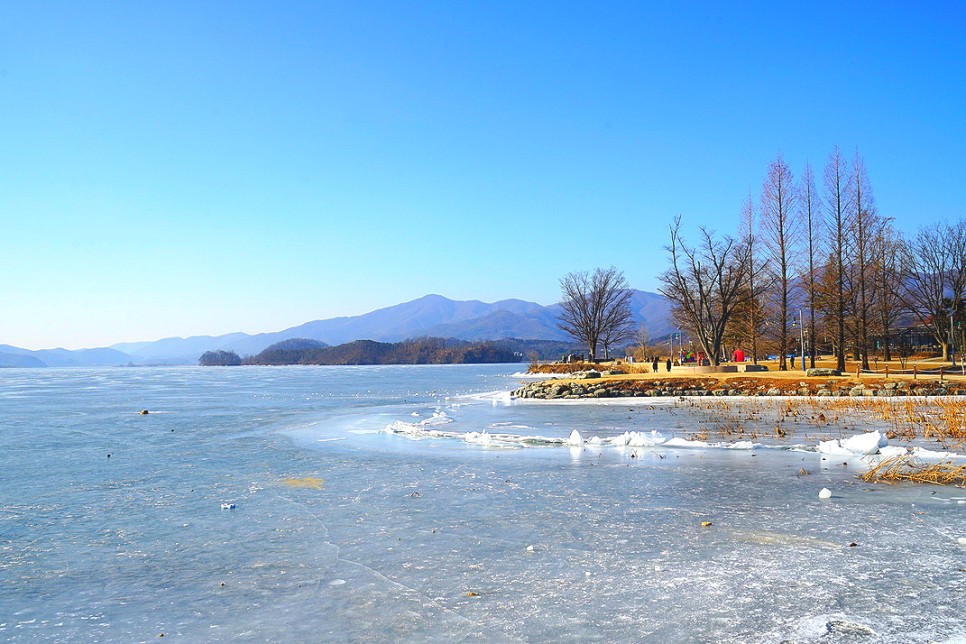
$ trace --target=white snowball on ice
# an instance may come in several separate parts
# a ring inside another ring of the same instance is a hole
[[[827,499],[831,498],[832,494],[832,492],[827,488],[823,488],[819,493],[819,495],[818,495],[820,499]]]

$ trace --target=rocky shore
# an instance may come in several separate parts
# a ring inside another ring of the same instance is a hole
[[[941,382],[934,380],[903,380],[836,378],[783,379],[762,377],[704,378],[672,377],[653,379],[614,379],[606,372],[589,371],[571,374],[570,378],[529,383],[511,393],[515,398],[553,400],[564,399],[705,396],[795,396],[844,397],[876,396],[889,397],[966,395],[966,382]]]

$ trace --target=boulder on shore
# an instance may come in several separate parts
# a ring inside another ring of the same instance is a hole
[[[806,371],[806,376],[809,377],[837,376],[841,376],[841,372],[835,369],[827,368],[811,368]]]

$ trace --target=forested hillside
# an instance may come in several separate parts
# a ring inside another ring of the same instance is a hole
[[[515,352],[503,342],[481,342],[475,343],[437,338],[421,338],[395,343],[385,343],[368,340],[362,340],[336,346],[297,348],[274,345],[257,354],[244,358],[244,365],[282,365],[305,364],[344,365],[496,363],[517,362],[522,361],[522,354]]]

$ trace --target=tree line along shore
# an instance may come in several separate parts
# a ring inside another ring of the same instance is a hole
[[[569,273],[561,279],[562,303],[560,326],[585,347],[591,361],[634,340],[643,356],[662,355],[680,363],[685,343],[711,365],[719,365],[740,349],[754,364],[767,355],[777,356],[776,369],[783,371],[794,368],[791,358],[805,356],[808,367],[815,367],[818,354],[833,355],[833,368],[845,372],[848,359],[857,362],[861,370],[870,371],[875,362],[906,358],[912,353],[933,350],[942,360],[955,366],[956,348],[966,346],[966,220],[927,223],[905,235],[896,226],[893,214],[877,205],[865,162],[857,152],[849,157],[834,147],[819,178],[808,163],[797,178],[780,154],[768,167],[757,199],[750,193],[739,210],[737,235],[728,235],[700,226],[694,243],[688,242],[681,215],[674,217],[669,224],[668,267],[659,277],[659,292],[671,302],[676,332],[653,337],[645,323],[635,329],[624,273],[614,268]]]
[[[802,371],[779,371],[698,373],[697,369],[676,366],[668,372],[662,363],[656,373],[647,365],[616,360],[604,363],[531,363],[528,372],[533,375],[548,376],[545,380],[529,382],[512,393],[519,398],[554,399],[631,397],[734,396],[902,397],[966,396],[966,368],[948,369],[926,361],[903,370],[898,363],[886,364],[876,373],[863,372],[859,363],[855,363],[855,371],[842,373],[832,368],[833,363],[826,360],[819,362],[819,367]],[[776,366],[774,361],[762,366]]]
[[[558,355],[571,349],[572,345],[567,342],[554,341],[507,339],[495,341],[473,342],[453,339],[425,337],[396,342],[378,342],[370,340],[361,340],[333,346],[312,339],[294,338],[275,343],[257,354],[243,357],[233,351],[219,350],[205,352],[199,359],[200,366],[281,365],[355,365],[520,363],[526,353],[539,353],[543,355]]]
[[[658,376],[652,379],[631,379],[607,377],[600,372],[576,372],[571,379],[537,381],[526,384],[514,391],[512,395],[518,398],[551,400],[560,399],[603,398],[722,396],[744,396],[860,397],[865,396],[888,397],[921,396],[966,396],[966,381],[936,380],[902,380],[839,378],[771,378],[758,375],[728,378],[679,376],[673,377]]]

